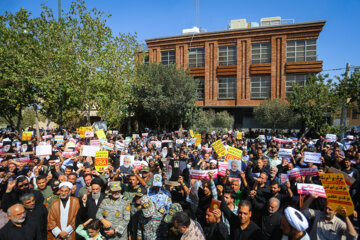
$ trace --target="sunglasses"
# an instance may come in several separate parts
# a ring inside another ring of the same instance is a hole
[[[26,187],[30,185],[27,183],[24,184],[18,185],[18,188]]]

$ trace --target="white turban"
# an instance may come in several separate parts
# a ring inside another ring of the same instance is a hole
[[[299,211],[294,208],[290,207],[287,207],[285,210],[285,214],[286,218],[291,226],[299,231],[305,231],[308,227],[308,222],[304,215]]]
[[[73,187],[73,184],[70,182],[62,182],[61,184],[60,182],[59,189],[63,187],[66,187],[70,189],[70,191]]]

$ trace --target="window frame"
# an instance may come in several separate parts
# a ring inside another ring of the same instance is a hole
[[[293,83],[299,83],[303,82],[302,86],[304,86],[306,85],[306,81],[308,76],[308,74],[288,74],[286,75],[285,86],[285,92],[286,96],[287,96],[293,92],[292,88]],[[294,77],[294,79],[289,79],[290,77]],[[303,79],[300,79],[301,77]],[[297,79],[298,77],[299,79]],[[292,90],[289,90],[290,89]]]
[[[197,100],[204,100],[205,98],[205,78],[203,77],[199,77],[201,78],[196,78],[199,82],[197,88],[196,87],[197,95]],[[199,94],[200,92],[201,90],[201,94]]]
[[[161,64],[168,66],[170,66],[174,64],[176,64],[176,50],[172,50],[168,51],[161,51]],[[164,54],[167,53],[167,55],[166,56],[162,55]],[[173,59],[173,62],[170,61]],[[174,53],[173,55],[170,53]],[[164,59],[165,57],[165,61]]]
[[[269,42],[266,42],[262,43],[255,43],[251,44],[251,64],[258,64],[271,63],[271,43]],[[254,46],[259,45],[259,49],[254,48],[256,47]],[[253,52],[257,50],[259,50],[259,53],[255,53]],[[254,58],[254,56],[258,56],[258,58]]]
[[[230,77],[220,77],[217,79],[218,85],[218,97],[216,97],[220,100],[232,100],[236,99],[237,89],[237,78],[234,76]],[[232,91],[230,90],[231,88],[232,90]],[[225,86],[220,86],[223,85]],[[221,91],[224,90],[226,91]]]
[[[222,46],[218,47],[218,65],[221,66],[229,66],[236,65],[237,63],[237,46],[235,45],[225,45],[227,46]],[[234,51],[230,51],[234,55],[231,55],[229,53],[229,49],[231,49]],[[231,60],[229,60],[229,57],[231,56],[234,58]],[[224,57],[220,55],[223,53],[225,53]],[[220,58],[225,58],[225,60],[220,60]]]
[[[270,74],[269,76],[265,75],[267,76],[252,76],[250,80],[250,99],[257,100],[271,99],[271,78]],[[258,89],[260,91],[255,92],[254,89]],[[255,96],[252,94],[259,94],[259,96]],[[262,94],[263,96],[266,92],[267,96],[263,97]],[[267,83],[266,85],[263,81],[266,81]],[[258,86],[254,85],[258,83],[259,84]],[[264,89],[267,89],[265,92]]]
[[[317,61],[317,39],[306,39],[302,40],[295,40],[287,41],[286,52],[286,61],[289,62],[296,62],[313,61]],[[303,48],[302,50],[300,49]],[[309,54],[312,53],[314,54]]]
[[[205,65],[205,49],[203,48],[193,48],[188,50],[188,67],[191,68],[200,67],[204,67]],[[191,60],[193,59],[195,60],[195,64],[191,64]],[[192,58],[192,52],[194,52],[195,58]]]

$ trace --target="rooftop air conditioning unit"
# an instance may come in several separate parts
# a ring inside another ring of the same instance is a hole
[[[195,26],[193,28],[185,29],[182,30],[182,34],[189,34],[200,33],[200,28],[199,28]]]
[[[268,18],[261,18],[260,21],[260,25],[263,26],[267,26],[280,25],[281,23],[281,17],[270,17]]]
[[[248,25],[246,19],[238,19],[236,20],[231,20],[229,26],[229,30],[237,29],[241,29],[248,28]]]

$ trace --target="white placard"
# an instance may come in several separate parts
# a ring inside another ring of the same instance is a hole
[[[280,148],[278,153],[278,157],[283,158],[289,158],[287,159],[291,158],[292,153],[292,149]]]
[[[312,163],[321,164],[321,153],[311,152],[305,152],[304,157],[304,162],[308,162]]]
[[[326,140],[328,140],[332,142],[335,142],[337,138],[338,137],[334,134],[326,134]]]
[[[36,147],[36,155],[39,156],[47,156],[52,155],[52,146],[50,145],[40,145]]]
[[[88,156],[95,157],[95,155],[96,151],[100,151],[100,147],[99,146],[83,145],[82,156]]]

